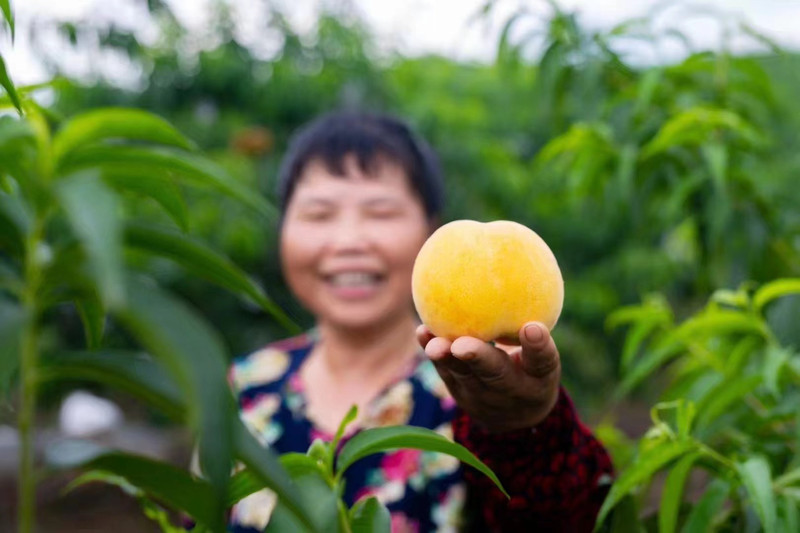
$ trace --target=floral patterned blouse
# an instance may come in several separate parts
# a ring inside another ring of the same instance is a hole
[[[465,530],[464,515],[468,492],[482,507],[471,524],[472,530],[529,531],[536,525],[538,531],[590,531],[607,488],[611,465],[606,453],[577,418],[570,400],[562,390],[556,408],[537,428],[499,435],[487,435],[457,408],[430,360],[421,352],[410,367],[371,402],[357,429],[397,425],[411,425],[429,428],[468,447],[496,472],[513,498],[507,500],[485,477],[448,455],[414,450],[401,450],[368,456],[347,469],[344,499],[349,506],[362,497],[375,496],[387,506],[392,516],[392,533]],[[316,427],[306,414],[306,401],[299,370],[314,345],[314,335],[307,334],[276,343],[234,361],[228,377],[238,397],[241,418],[258,439],[278,453],[305,452],[317,437],[330,442],[334,436]],[[240,501],[230,512],[229,532],[248,533],[264,530],[276,501],[270,491],[261,491]]]

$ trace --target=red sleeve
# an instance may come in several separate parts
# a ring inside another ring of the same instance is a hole
[[[515,532],[532,531],[591,532],[599,509],[608,491],[612,470],[611,460],[603,447],[586,426],[581,423],[571,400],[562,387],[556,405],[547,418],[534,428],[498,434],[489,434],[475,424],[464,411],[459,411],[453,422],[455,440],[468,448],[495,472],[512,498],[508,500],[486,476],[469,467],[464,468],[471,502],[480,502],[483,520],[489,531]]]

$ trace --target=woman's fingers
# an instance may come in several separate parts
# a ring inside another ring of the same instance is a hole
[[[423,323],[416,328],[416,337],[417,341],[422,348],[425,349],[427,345],[435,336]]]
[[[520,329],[520,339],[522,348],[520,356],[521,365],[526,373],[535,378],[546,378],[560,370],[560,360],[559,353],[547,327],[538,322],[529,322]]]
[[[472,337],[460,337],[451,344],[451,352],[454,357],[466,363],[474,376],[485,383],[495,383],[509,375],[510,362],[505,352],[479,339]]]

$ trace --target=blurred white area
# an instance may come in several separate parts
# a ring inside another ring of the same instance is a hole
[[[399,0],[392,2],[377,0],[271,0],[271,4],[282,10],[296,29],[302,32],[312,28],[319,12],[324,9],[349,10],[364,20],[373,33],[380,53],[395,51],[405,55],[442,54],[455,59],[471,61],[490,61],[494,58],[499,37],[506,21],[521,8],[533,14],[514,27],[513,36],[520,36],[531,31],[551,9],[545,0],[497,0],[488,18],[476,17],[487,0]],[[789,49],[800,49],[800,33],[796,30],[800,16],[800,1],[792,0],[557,0],[565,11],[577,11],[581,24],[590,29],[609,29],[626,20],[658,10],[655,26],[663,30],[676,29],[687,34],[693,49],[718,49],[737,26],[744,23]],[[158,26],[147,14],[145,2],[130,0],[18,0],[12,3],[20,21],[48,17],[101,26],[113,23],[122,28],[135,29],[142,42],[151,43],[158,38]],[[226,0],[233,8],[237,39],[254,49],[260,57],[276,49],[275,39],[265,29],[268,0]],[[109,78],[123,85],[137,79],[135,67],[120,54],[65,50],[60,49],[73,75],[88,75],[99,67]],[[47,80],[47,73],[22,30],[12,49],[8,32],[0,37],[0,46],[13,79],[20,85]],[[202,38],[218,0],[167,0],[177,17],[198,36],[197,46],[204,46]],[[686,43],[666,38],[657,51],[644,42],[631,39],[623,51],[639,62],[674,61],[687,54]],[[738,52],[765,50],[763,44],[740,33],[727,44],[731,50]],[[57,38],[41,35],[45,46],[58,47]],[[722,20],[714,13],[724,13]]]
[[[62,403],[59,413],[59,429],[66,436],[80,438],[94,436],[114,429],[121,425],[124,419],[122,412],[118,406],[112,402],[84,391],[77,390],[69,394]]]

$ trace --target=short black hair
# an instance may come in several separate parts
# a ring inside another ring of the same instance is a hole
[[[282,164],[278,179],[278,195],[280,210],[283,215],[294,191],[297,181],[308,163],[314,160],[320,160],[333,175],[345,177],[344,160],[347,155],[354,155],[361,170],[367,174],[371,174],[384,158],[400,165],[408,176],[410,184],[422,201],[428,220],[440,218],[444,202],[444,187],[442,173],[436,154],[426,142],[415,135],[407,124],[398,118],[390,115],[357,111],[334,111],[321,116],[300,129],[292,138]]]

